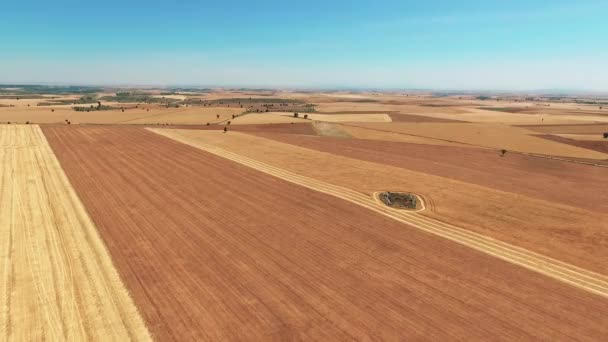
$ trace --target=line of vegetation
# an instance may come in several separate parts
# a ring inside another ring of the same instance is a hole
[[[604,101],[597,101],[585,100],[581,100],[575,99],[574,102],[579,104],[583,104],[604,105],[608,105],[608,102]]]
[[[94,106],[92,105],[88,107],[82,106],[76,106],[71,108],[75,111],[82,112],[100,111],[115,110],[121,109],[122,108],[112,106],[102,105]]]
[[[304,104],[304,102],[300,100],[291,99],[271,98],[225,98],[227,99],[208,100],[204,100],[200,101],[200,103],[216,105],[219,104],[251,104],[272,103],[281,103],[300,104]]]
[[[76,100],[71,99],[59,100],[46,101],[38,103],[37,106],[51,106],[55,105],[86,104],[94,104],[99,102],[96,96],[92,95],[90,96],[84,96]]]
[[[115,96],[105,96],[100,98],[99,100],[123,103],[168,103],[181,102],[181,100],[177,99],[152,96],[148,94],[133,92],[117,92]]]

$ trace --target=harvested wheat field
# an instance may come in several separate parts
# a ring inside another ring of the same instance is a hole
[[[148,331],[117,273],[106,249],[86,211],[70,184],[48,144],[39,127],[34,125],[0,125],[0,252],[2,259],[0,270],[0,339],[17,341],[38,340],[150,340]]]
[[[385,132],[389,132],[426,138],[432,138],[449,142],[456,142],[482,147],[497,149],[504,149],[521,152],[579,158],[598,159],[608,159],[608,154],[598,152],[546,140],[532,136],[533,132],[521,128],[504,125],[494,124],[460,123],[372,123],[357,123],[352,126]]]
[[[329,122],[392,122],[391,117],[387,114],[308,114],[308,119]]]
[[[75,124],[160,124],[195,124],[200,125],[210,122],[216,122],[231,119],[233,115],[241,114],[243,110],[238,108],[210,107],[206,108],[196,107],[167,108],[155,105],[120,104],[104,103],[104,105],[113,105],[118,109],[88,112],[72,110],[72,105],[35,107],[0,107],[0,123],[24,123],[28,121],[32,123],[63,123],[66,119]],[[125,107],[124,112],[119,107]],[[219,120],[216,115],[220,115]]]
[[[163,124],[192,124],[201,125],[209,122],[211,123],[221,121],[230,120],[233,115],[238,115],[242,113],[244,109],[236,108],[215,107],[211,108],[191,107],[182,107],[177,109],[173,108],[163,109],[158,109],[153,111],[142,113],[140,117],[132,119],[128,119],[118,122],[122,124],[154,124],[158,123]],[[216,118],[218,114],[220,117]]]
[[[475,147],[468,144],[447,141],[442,139],[438,139],[431,137],[425,137],[414,135],[404,134],[382,130],[355,126],[355,124],[340,124],[339,129],[345,132],[354,138],[359,139],[370,140],[412,143],[417,144],[434,145],[451,146],[470,147]]]
[[[369,195],[385,189],[407,190],[423,196],[431,205],[422,215],[454,224],[466,229],[586,268],[602,273],[608,272],[608,266],[604,261],[608,256],[607,217],[606,213],[568,205],[559,201],[549,201],[518,193],[503,191],[488,187],[398,167],[351,158],[236,132],[223,133],[210,131],[170,130],[174,136],[198,143],[205,143],[292,172]]]
[[[553,201],[602,213],[608,212],[608,168],[597,167],[519,154],[507,154],[503,157],[496,151],[472,148],[449,146],[437,146],[420,144],[352,139],[323,138],[290,134],[277,134],[269,132],[257,132],[255,135],[302,147],[309,148],[333,154],[402,168],[453,179],[503,191],[520,194],[548,201]]]
[[[192,147],[140,129],[88,127],[47,127],[45,132],[69,177],[87,207],[151,331],[159,340],[278,339],[467,339],[488,340],[500,335],[506,339],[600,339],[608,333],[607,317],[596,314],[608,308],[606,299],[421,231],[340,199],[296,185]]]

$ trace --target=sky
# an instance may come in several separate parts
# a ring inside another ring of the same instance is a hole
[[[563,90],[608,91],[608,1],[576,0],[447,1],[443,0],[413,1],[312,0],[302,1],[174,1],[142,0],[69,1],[22,0],[3,2],[0,8],[0,83],[183,86],[326,88],[475,90]]]

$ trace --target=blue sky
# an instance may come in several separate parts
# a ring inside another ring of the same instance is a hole
[[[551,89],[608,91],[608,2],[587,0],[438,1],[316,1],[175,1],[171,3],[154,0],[142,1],[44,1],[20,0],[2,4],[0,26],[0,83],[58,83],[144,85],[198,85],[317,88],[324,87],[471,89],[520,90]]]

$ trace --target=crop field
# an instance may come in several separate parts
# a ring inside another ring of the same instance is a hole
[[[45,339],[62,340],[109,339],[115,340],[134,339],[142,340],[149,339],[148,331],[119,277],[94,225],[67,179],[38,126],[2,125],[0,129],[0,226],[2,265],[0,269],[0,306],[0,337],[4,340],[41,340]]]
[[[276,167],[370,195],[379,190],[388,189],[408,190],[426,196],[433,206],[420,214],[455,223],[480,233],[523,246],[527,248],[597,270],[608,271],[603,260],[608,257],[606,246],[606,214],[602,211],[590,211],[588,206],[583,209],[562,203],[554,198],[550,201],[545,200],[512,191],[502,191],[489,187],[487,183],[483,186],[381,163],[372,163],[364,160],[340,156],[336,154],[318,151],[302,147],[297,143],[289,144],[237,132],[226,134],[220,132],[196,130],[182,130],[173,133],[191,141],[206,143],[240,155],[246,156]],[[597,177],[601,179],[607,170],[601,168]],[[501,160],[497,152],[494,159]],[[330,140],[326,145],[333,145]]]
[[[598,107],[599,98],[563,99],[539,96],[412,93],[304,92],[278,90],[55,88],[34,87],[0,87],[0,340],[157,340],[161,341],[274,340],[604,340],[608,330],[608,166],[606,111]],[[376,197],[381,192],[408,193],[420,200],[416,208],[393,208]],[[77,111],[73,106],[92,106],[105,110]]]
[[[566,338],[584,326],[588,339],[605,334],[604,319],[593,319],[588,313],[602,309],[605,303],[594,295],[500,260],[422,232],[379,215],[364,211],[353,204],[282,180],[181,143],[141,129],[49,127],[45,132],[69,177],[87,207],[154,336],[160,339],[293,338],[334,339],[338,338],[453,337],[481,339],[499,333],[515,338]],[[466,303],[456,299],[458,291],[468,294]],[[482,273],[468,272],[472,264],[477,269],[487,270]],[[427,250],[442,250],[442,256],[429,254]],[[507,290],[503,284],[517,278]],[[543,319],[542,329],[532,322]],[[492,315],[484,310],[492,306]],[[479,287],[471,293],[469,287]]]

